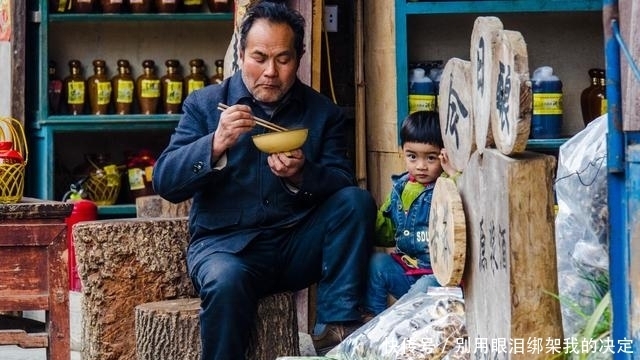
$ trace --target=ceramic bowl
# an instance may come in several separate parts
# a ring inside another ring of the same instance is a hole
[[[274,153],[285,152],[300,148],[306,141],[308,133],[308,129],[297,129],[280,132],[271,132],[252,136],[252,139],[256,147],[263,152],[270,154]]]

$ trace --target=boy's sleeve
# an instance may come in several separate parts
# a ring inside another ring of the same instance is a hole
[[[376,224],[375,227],[375,245],[383,247],[391,247],[395,246],[394,236],[395,234],[395,227],[391,220],[391,218],[385,215],[386,212],[390,204],[390,196],[387,196],[386,201],[382,204],[377,212]]]

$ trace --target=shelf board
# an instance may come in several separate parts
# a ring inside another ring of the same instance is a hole
[[[154,129],[158,128],[167,129],[174,129],[180,118],[181,114],[167,114],[151,115],[135,114],[133,115],[87,115],[65,116],[50,116],[34,123],[30,126],[35,129],[39,129],[49,127],[59,130],[84,130],[88,131],[107,130],[124,130],[147,129]]]
[[[119,22],[144,21],[233,21],[233,13],[210,13],[204,12],[202,13],[156,13],[134,14],[127,13],[115,14],[92,13],[82,14],[50,13],[48,16],[49,22]]]
[[[500,1],[484,0],[477,0],[475,1],[430,1],[406,2],[406,14],[416,15],[421,14],[441,14],[480,13],[535,12],[581,11],[602,11],[602,0],[504,0]]]
[[[136,208],[135,204],[118,204],[116,205],[110,205],[98,206],[98,217],[109,217],[111,218],[116,217],[136,217]]]
[[[564,144],[570,138],[559,138],[555,139],[529,139],[527,142],[527,150],[558,150],[560,146]]]

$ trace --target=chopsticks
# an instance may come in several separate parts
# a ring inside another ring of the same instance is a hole
[[[288,129],[286,128],[263,119],[253,116],[253,118],[256,122],[256,124],[257,124],[268,129],[278,132],[288,131]],[[226,110],[229,106],[221,103],[218,103],[217,108],[222,111]]]

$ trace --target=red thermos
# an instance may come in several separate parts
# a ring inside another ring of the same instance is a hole
[[[73,200],[74,207],[70,216],[66,218],[67,232],[66,241],[67,239],[68,257],[68,266],[69,288],[70,291],[81,291],[81,283],[78,275],[72,229],[73,225],[82,221],[91,221],[97,219],[97,205],[89,200],[81,199],[79,200]]]

